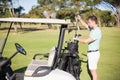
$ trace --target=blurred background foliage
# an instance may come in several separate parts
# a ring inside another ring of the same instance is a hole
[[[37,6],[33,6],[31,10],[30,9],[29,13],[22,13],[22,12],[24,9],[25,8],[20,5],[19,7],[15,8],[14,9],[13,3],[14,5],[13,0],[0,0],[0,15],[1,19],[3,16],[3,18],[8,17],[15,17],[32,18],[50,18],[67,19],[71,19],[72,22],[76,21],[74,20],[75,12],[78,11],[79,11],[83,18],[85,19],[89,16],[92,15],[96,15],[98,18],[100,26],[110,27],[115,26],[120,27],[120,0],[36,0],[38,1],[38,5]],[[97,7],[98,6],[100,5],[103,4],[107,6],[105,7],[111,9],[109,10],[102,10]],[[46,11],[47,13],[44,12]]]

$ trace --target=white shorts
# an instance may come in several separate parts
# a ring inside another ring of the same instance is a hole
[[[97,68],[98,61],[100,57],[100,52],[98,51],[96,52],[91,52],[87,54],[88,58],[88,66],[90,70],[96,70]]]

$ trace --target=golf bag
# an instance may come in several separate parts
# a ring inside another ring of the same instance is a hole
[[[78,50],[78,41],[73,41],[75,42],[68,42],[67,44],[67,48],[66,46],[64,50],[63,48],[63,51],[61,55],[61,58],[59,62],[60,64],[59,65],[59,69],[61,69],[70,73],[77,79],[75,80],[81,80],[79,78],[81,70],[81,66],[80,68],[81,64],[81,61],[80,61],[78,53],[79,53]]]

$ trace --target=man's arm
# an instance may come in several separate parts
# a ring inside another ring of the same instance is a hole
[[[89,30],[88,24],[87,24],[78,14],[76,18],[80,21],[83,26]]]
[[[91,37],[90,37],[86,39],[76,38],[74,39],[77,40],[82,43],[87,44],[94,41]]]

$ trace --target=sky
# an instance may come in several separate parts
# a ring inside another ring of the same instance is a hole
[[[37,5],[37,0],[13,0],[14,7],[16,7],[16,8],[20,6],[22,6],[25,10],[21,12],[24,13],[28,13],[32,8],[32,6]]]

